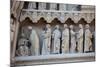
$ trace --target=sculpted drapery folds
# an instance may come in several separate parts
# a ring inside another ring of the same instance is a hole
[[[42,55],[50,54],[50,50],[51,40],[51,29],[49,24],[47,24],[45,29],[44,29],[42,33],[43,39],[42,51]]]
[[[73,28],[73,25],[70,25],[70,33],[71,37],[70,35],[71,40],[71,44],[69,45],[71,45],[70,50],[71,53],[75,53],[76,51],[76,41],[75,34],[76,34],[73,30],[74,26]]]
[[[78,46],[77,44],[78,48],[77,46],[78,52],[82,53],[83,51],[83,28],[82,24],[79,24],[79,28],[80,28],[77,35]]]
[[[89,31],[90,26],[88,24],[86,25],[85,26],[85,39],[84,48],[84,52],[87,52],[92,50],[92,40],[91,42],[92,34],[90,30]]]
[[[42,31],[42,35],[41,33],[42,39],[42,45],[40,45],[39,36],[36,31],[37,30],[34,30],[31,26],[27,27],[31,30],[31,33],[28,41],[27,38],[25,39],[26,38],[21,38],[19,41],[18,45],[22,45],[20,44],[24,43],[23,40],[25,41],[26,44],[29,40],[30,44],[31,42],[31,47],[29,47],[24,44],[25,45],[24,47],[22,46],[17,46],[19,47],[18,52],[19,50],[19,55],[21,56],[25,56],[30,55],[31,52],[31,55],[45,55],[56,54],[60,54],[61,51],[62,54],[71,53],[77,53],[75,52],[83,53],[83,49],[84,51],[85,52],[92,51],[92,44],[91,37],[92,39],[92,34],[89,29],[89,25],[87,24],[86,23],[85,30],[84,32],[83,29],[84,29],[82,24],[79,24],[79,28],[78,32],[75,32],[74,30],[74,26],[72,25],[71,24],[69,29],[67,24],[64,24],[63,26],[63,30],[61,33],[60,29],[60,25],[56,25],[54,30],[52,32],[51,27],[51,25],[50,24],[46,24],[45,28]],[[24,49],[26,49],[25,53],[24,50]],[[84,35],[86,36],[83,36]]]
[[[67,24],[64,24],[64,29],[62,33],[62,45],[61,50],[62,48],[62,53],[68,53],[69,51],[69,30]]]
[[[59,54],[60,52],[60,43],[61,33],[59,29],[59,25],[57,25],[56,24],[55,29],[53,32],[52,36],[54,40],[53,43],[53,53],[55,54]]]
[[[31,51],[32,55],[39,55],[40,54],[39,49],[40,51],[39,44],[39,38],[36,32],[33,28],[30,27],[30,28],[32,31],[30,35],[31,48]]]

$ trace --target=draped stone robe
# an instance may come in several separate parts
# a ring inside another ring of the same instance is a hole
[[[39,38],[35,30],[32,29],[32,31],[30,37],[31,47],[31,51],[32,55],[39,55],[40,54],[39,47]]]
[[[43,31],[42,36],[43,36],[43,40],[42,51],[42,55],[45,55],[50,54],[50,50],[51,40],[51,29],[47,29],[47,31]]]
[[[78,52],[81,52],[82,54],[83,50],[83,29],[80,29],[78,32],[77,38],[79,39],[77,39],[78,43],[78,48],[77,46]]]
[[[60,42],[61,34],[60,30],[56,29],[53,31],[53,33],[52,37],[54,38],[53,45],[53,53],[58,54],[60,51]]]
[[[92,34],[89,29],[86,29],[85,32],[85,39],[84,48],[84,52],[90,51],[92,48],[92,41],[91,43]]]
[[[62,45],[61,50],[62,48],[62,53],[68,53],[69,51],[69,29],[65,29],[64,31],[63,29],[62,36]]]
[[[75,53],[76,46],[75,33],[73,30],[70,30],[71,38],[71,44],[70,51],[71,53]]]

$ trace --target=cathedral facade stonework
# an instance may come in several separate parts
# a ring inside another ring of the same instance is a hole
[[[86,5],[70,4],[52,3],[41,2],[19,1],[11,0],[11,20],[10,24],[11,28],[11,51],[11,65],[14,66],[32,65],[45,64],[68,62],[76,62],[80,60],[80,62],[83,61],[94,61],[95,59],[95,6],[91,5]],[[40,62],[43,61],[45,62]]]

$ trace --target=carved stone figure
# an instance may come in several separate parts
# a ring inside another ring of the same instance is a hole
[[[80,28],[77,35],[78,47],[77,46],[78,52],[82,53],[83,51],[83,28],[82,24],[79,24],[79,28]]]
[[[62,43],[61,50],[62,48],[62,53],[68,53],[69,51],[69,30],[67,24],[64,24],[64,29],[62,33]]]
[[[32,31],[30,35],[31,48],[31,51],[32,55],[39,55],[40,54],[39,51],[39,38],[35,30],[33,28]],[[31,30],[31,27],[30,28]]]
[[[76,42],[75,38],[76,40],[75,36],[75,32],[73,30],[73,25],[70,25],[70,29],[71,39],[71,44],[70,51],[71,53],[75,53],[76,49],[75,51],[76,47]]]
[[[92,41],[91,43],[92,34],[89,29],[89,25],[88,24],[84,27],[86,28],[85,31],[85,39],[84,48],[84,52],[87,52],[92,50]]]
[[[30,52],[28,46],[27,47],[28,41],[27,39],[26,39],[24,34],[21,35],[23,36],[19,39],[18,46],[17,55],[20,56],[28,56]]]
[[[46,29],[44,29],[42,33],[43,39],[42,51],[42,55],[50,54],[50,50],[51,40],[51,29],[49,24],[46,25]]]
[[[60,51],[60,43],[61,33],[59,29],[59,25],[57,25],[56,24],[55,29],[53,32],[52,36],[54,40],[53,45],[53,53],[58,54]]]

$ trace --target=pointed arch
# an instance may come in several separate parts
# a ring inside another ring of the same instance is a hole
[[[77,24],[82,24],[83,25],[87,24],[87,22],[84,18],[80,18],[80,19]]]
[[[37,19],[37,24],[42,22],[47,23],[47,22],[44,17],[40,17],[38,21]]]
[[[75,25],[74,21],[70,18],[68,18],[65,22],[66,24],[71,25]]]
[[[20,26],[24,26],[31,25],[33,24],[32,20],[28,17],[26,17],[20,24]]]
[[[51,22],[51,25],[59,24],[60,26],[62,24],[60,20],[58,18],[54,18]]]

